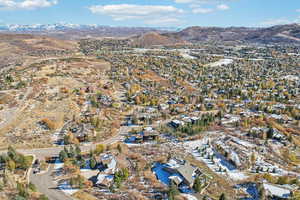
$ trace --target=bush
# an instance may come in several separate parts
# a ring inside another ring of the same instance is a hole
[[[282,185],[290,183],[289,182],[289,177],[285,176],[282,176],[278,178],[277,183],[278,184]]]
[[[49,200],[48,197],[46,197],[43,193],[39,198],[38,200]]]
[[[198,176],[195,180],[193,187],[193,188],[196,192],[200,192],[201,190],[201,183],[199,178]]]
[[[29,183],[29,186],[28,186],[31,191],[36,192],[37,190],[36,186],[32,183]]]
[[[180,194],[179,193],[179,192],[176,185],[172,182],[169,188],[168,193],[168,199],[170,200],[174,200],[176,195]]]
[[[105,148],[105,145],[101,144],[99,144],[96,146],[95,153],[97,155],[98,155],[104,152]]]
[[[41,123],[47,126],[48,129],[52,130],[56,129],[56,126],[55,122],[47,118],[45,118],[41,120]]]
[[[90,160],[90,168],[93,169],[96,167],[97,163],[94,157],[93,156]]]

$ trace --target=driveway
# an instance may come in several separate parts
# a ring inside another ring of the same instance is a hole
[[[53,182],[53,178],[51,175],[53,171],[54,165],[55,164],[51,164],[48,171],[46,173],[40,174],[33,174],[33,170],[31,170],[30,178],[30,182],[34,184],[37,188],[38,191],[46,195],[49,199],[50,200],[72,200],[72,198],[63,192],[58,189],[57,188],[56,184]]]

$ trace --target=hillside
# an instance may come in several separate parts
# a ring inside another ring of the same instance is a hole
[[[39,57],[50,56],[69,53],[75,50],[76,46],[76,42],[62,40],[48,37],[44,36],[37,36],[25,34],[0,34],[0,68],[8,65],[13,63],[17,64],[21,64],[24,60],[25,57]]]
[[[167,35],[160,34],[156,32],[151,32],[147,33],[137,37],[134,37],[132,43],[133,46],[146,47],[158,45],[166,45],[182,44],[186,43],[185,41],[180,38],[172,37],[170,37]]]
[[[268,44],[281,43],[300,43],[300,28],[299,24],[291,24],[289,25],[285,25],[275,26],[267,28],[256,28],[234,27],[225,28],[213,27],[202,27],[196,26],[187,28],[181,31],[175,33],[165,34],[171,37],[177,37],[190,42],[239,42]]]

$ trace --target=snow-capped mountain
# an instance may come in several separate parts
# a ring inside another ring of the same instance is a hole
[[[53,24],[38,24],[26,25],[14,24],[4,25],[0,25],[0,30],[7,31],[21,32],[24,31],[56,31],[60,30],[77,29],[93,29],[101,26],[96,25],[84,25],[65,23],[57,23]]]
[[[6,25],[4,24],[0,25],[0,31],[22,32],[29,32],[48,31],[55,31],[74,30],[83,29],[88,30],[92,30],[102,28],[109,28],[110,26],[97,25],[93,24],[89,25],[85,25],[66,23],[57,23],[53,24],[34,24],[30,25],[10,24]],[[178,31],[179,29],[175,27],[160,27],[150,28],[146,27],[144,28],[147,29],[152,29],[166,31]],[[136,27],[137,28],[143,28],[145,27]],[[110,27],[113,28],[117,28],[115,27]],[[131,28],[135,28],[135,27],[131,27]]]

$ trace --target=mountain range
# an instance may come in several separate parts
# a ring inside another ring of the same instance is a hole
[[[84,25],[74,24],[59,23],[55,24],[15,25],[0,25],[0,32],[4,33],[8,33],[44,35],[50,36],[61,39],[68,39],[97,38],[110,37],[125,38],[134,38],[139,44],[143,44],[144,46],[159,45],[171,45],[181,43],[198,43],[205,42],[224,43],[228,42],[241,43],[273,44],[300,44],[300,25],[298,24],[279,25],[270,27],[257,28],[239,27],[229,27],[225,28],[217,27],[206,27],[196,26],[180,29],[175,27],[167,28],[153,27],[155,28],[145,27],[118,27],[95,25]]]
[[[289,44],[296,43],[300,44],[300,24],[289,24],[287,25],[281,25],[264,28],[257,28],[235,27],[222,28],[218,27],[202,27],[196,26],[187,28],[177,32],[163,34],[169,37],[180,38],[183,40],[188,41],[193,43],[198,42],[235,42],[248,43],[271,44]]]

